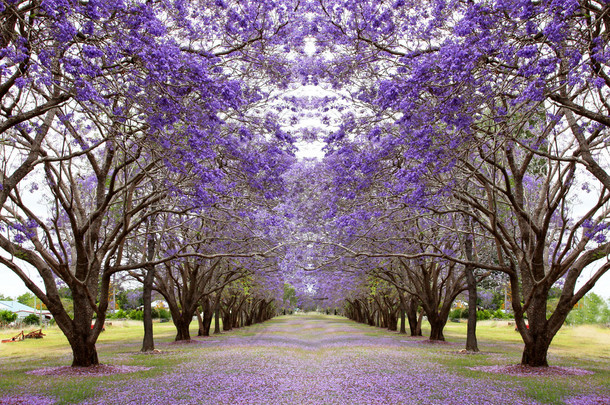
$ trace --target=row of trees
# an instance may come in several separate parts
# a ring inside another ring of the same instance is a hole
[[[509,278],[512,312],[525,345],[522,363],[544,367],[548,347],[570,311],[610,267],[608,229],[610,182],[606,161],[609,106],[608,3],[600,0],[353,1],[277,2],[242,1],[146,2],[22,0],[2,3],[0,11],[2,57],[0,69],[1,202],[0,263],[14,271],[51,312],[73,348],[75,366],[97,364],[95,346],[109,303],[111,277],[126,273],[143,283],[144,320],[149,320],[153,288],[168,301],[179,339],[188,338],[188,324],[201,305],[203,334],[215,312],[230,326],[267,318],[288,281],[311,304],[336,309],[348,298],[353,317],[392,325],[402,312],[416,329],[419,305],[432,325],[432,339],[441,339],[451,304],[460,292],[469,291],[468,349],[475,350],[477,284],[485,277]],[[316,136],[299,119],[317,117],[326,127],[327,155],[322,163],[294,161],[294,132],[309,140]],[[281,97],[295,79],[304,84],[318,84],[336,92],[335,97]],[[75,307],[68,312],[59,289],[68,288]],[[153,347],[151,322],[146,321],[144,350]],[[44,280],[40,289],[29,276],[24,262]],[[548,297],[561,289],[554,311],[548,311]]]
[[[283,191],[279,176],[292,161],[291,145],[272,113],[262,114],[261,109],[289,75],[285,58],[268,55],[281,42],[291,41],[285,27],[295,7],[272,7],[256,2],[227,2],[53,1],[21,0],[1,3],[0,148],[0,204],[0,263],[13,271],[46,306],[72,346],[74,367],[98,364],[95,343],[103,327],[111,293],[110,286],[112,276],[129,273],[144,284],[144,320],[150,320],[151,291],[156,288],[167,300],[178,330],[177,339],[189,338],[186,324],[198,305],[212,308],[228,288],[247,279],[259,286],[269,283],[270,294],[254,289],[240,295],[239,305],[223,305],[228,326],[246,310],[246,322],[266,318],[277,282],[273,273],[272,241],[261,226],[273,216],[273,199]],[[152,324],[146,321],[144,349],[152,349]],[[61,290],[68,289],[73,307],[67,306]],[[33,282],[32,272],[42,279],[44,288]]]
[[[447,1],[378,3],[364,0],[342,9],[322,0],[323,13],[318,16],[326,46],[353,57],[349,75],[339,57],[329,69],[329,80],[357,100],[364,112],[353,113],[340,130],[330,136],[326,170],[334,172],[333,179],[328,185],[337,219],[335,233],[317,235],[317,243],[326,247],[326,257],[347,256],[342,265],[354,292],[360,287],[365,293],[351,299],[350,313],[364,319],[370,311],[363,302],[378,279],[395,289],[388,297],[397,297],[382,306],[391,322],[402,295],[417,300],[431,323],[431,339],[440,339],[453,300],[460,292],[469,290],[469,348],[473,349],[477,283],[484,277],[501,275],[509,280],[512,310],[524,344],[522,364],[546,367],[548,346],[574,306],[610,268],[610,244],[607,240],[610,188],[607,163],[609,63],[608,54],[608,2],[591,0],[540,1]],[[548,307],[549,295],[561,291],[553,309]]]

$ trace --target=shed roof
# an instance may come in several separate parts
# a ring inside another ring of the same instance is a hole
[[[36,309],[23,304],[16,301],[0,301],[0,310],[7,310],[11,312],[22,312],[39,313],[40,311]],[[47,310],[42,310],[42,314],[47,314],[50,312]]]

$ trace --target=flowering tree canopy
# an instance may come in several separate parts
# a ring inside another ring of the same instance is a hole
[[[475,296],[477,281],[498,273],[509,280],[515,321],[525,344],[522,364],[544,366],[549,345],[573,307],[610,268],[608,230],[610,187],[607,144],[610,109],[609,3],[604,0],[428,0],[191,1],[13,0],[0,5],[0,133],[2,137],[0,263],[14,271],[47,306],[70,341],[76,366],[96,364],[95,342],[104,324],[111,275],[128,272],[145,282],[146,274],[170,303],[179,338],[187,338],[191,315],[202,307],[208,330],[212,312],[222,313],[228,327],[268,318],[283,303],[286,286],[293,288],[300,305],[343,311],[358,320],[395,328],[398,317],[407,315],[413,333],[417,333],[417,317],[425,313],[432,326],[431,338],[440,340],[452,301],[464,290]],[[73,317],[67,313],[56,290],[67,285],[77,303]],[[325,144],[321,159],[296,158],[308,144]],[[557,308],[548,312],[547,302],[551,289],[562,289]],[[43,288],[36,286],[23,264],[34,267],[45,283]]]

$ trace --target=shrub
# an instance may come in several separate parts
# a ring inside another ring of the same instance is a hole
[[[449,318],[452,319],[460,319],[458,318],[464,319],[468,319],[468,312],[469,312],[468,308],[456,308],[451,311],[450,310]]]
[[[14,313],[7,310],[0,310],[0,322],[4,324],[9,324],[13,322],[17,319],[17,314]]]
[[[482,309],[484,310],[481,310],[477,311],[477,320],[486,320],[491,319],[492,315],[488,310]]]
[[[161,319],[169,319],[171,318],[171,314],[170,313],[167,309],[163,308],[160,308],[158,311],[160,320]]]
[[[128,314],[128,318],[132,320],[143,320],[143,311],[134,309],[135,310],[131,310]]]
[[[497,319],[511,319],[512,317],[511,315],[507,313],[500,309],[499,309],[492,313],[492,318]]]
[[[124,319],[128,317],[128,314],[124,311],[121,308],[113,313],[108,313],[107,316],[108,319]]]
[[[40,325],[40,320],[38,316],[34,314],[30,314],[23,319],[23,323],[27,325]]]

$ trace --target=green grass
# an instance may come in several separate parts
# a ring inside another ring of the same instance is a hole
[[[553,366],[574,367],[592,371],[596,374],[581,376],[559,377],[542,377],[536,376],[520,377],[500,375],[492,375],[491,378],[515,382],[524,389],[524,394],[537,401],[548,404],[563,404],[562,398],[579,393],[594,394],[599,386],[604,387],[606,393],[610,393],[610,328],[591,325],[582,325],[562,328],[553,341],[549,350],[549,364]],[[449,348],[430,348],[428,355],[435,355],[437,361],[458,374],[474,378],[490,378],[489,374],[471,370],[467,367],[503,364],[518,364],[521,358],[523,343],[518,332],[514,331],[514,326],[505,321],[483,321],[477,323],[477,338],[482,354],[470,355],[450,354],[464,347],[466,338],[466,323],[448,323],[445,329],[445,336],[448,341],[457,344]],[[425,324],[422,331],[425,336],[429,329]]]
[[[51,395],[57,398],[59,405],[77,403],[91,397],[100,385],[109,382],[133,378],[145,378],[163,374],[173,367],[182,363],[192,348],[172,345],[170,355],[139,355],[143,334],[142,322],[137,321],[109,321],[113,324],[108,326],[101,334],[96,345],[101,364],[108,364],[153,367],[153,369],[132,374],[83,378],[65,377],[49,377],[29,375],[25,376],[24,372],[43,367],[70,366],[72,359],[72,353],[67,340],[59,328],[53,326],[43,328],[44,339],[27,339],[23,341],[0,344],[0,393],[20,393],[25,392]],[[176,333],[175,327],[171,323],[154,323],[155,344],[173,341]],[[21,329],[0,330],[0,339],[9,338],[19,333]],[[191,336],[197,336],[197,322],[191,324]],[[37,328],[31,327],[24,329],[26,333]]]

